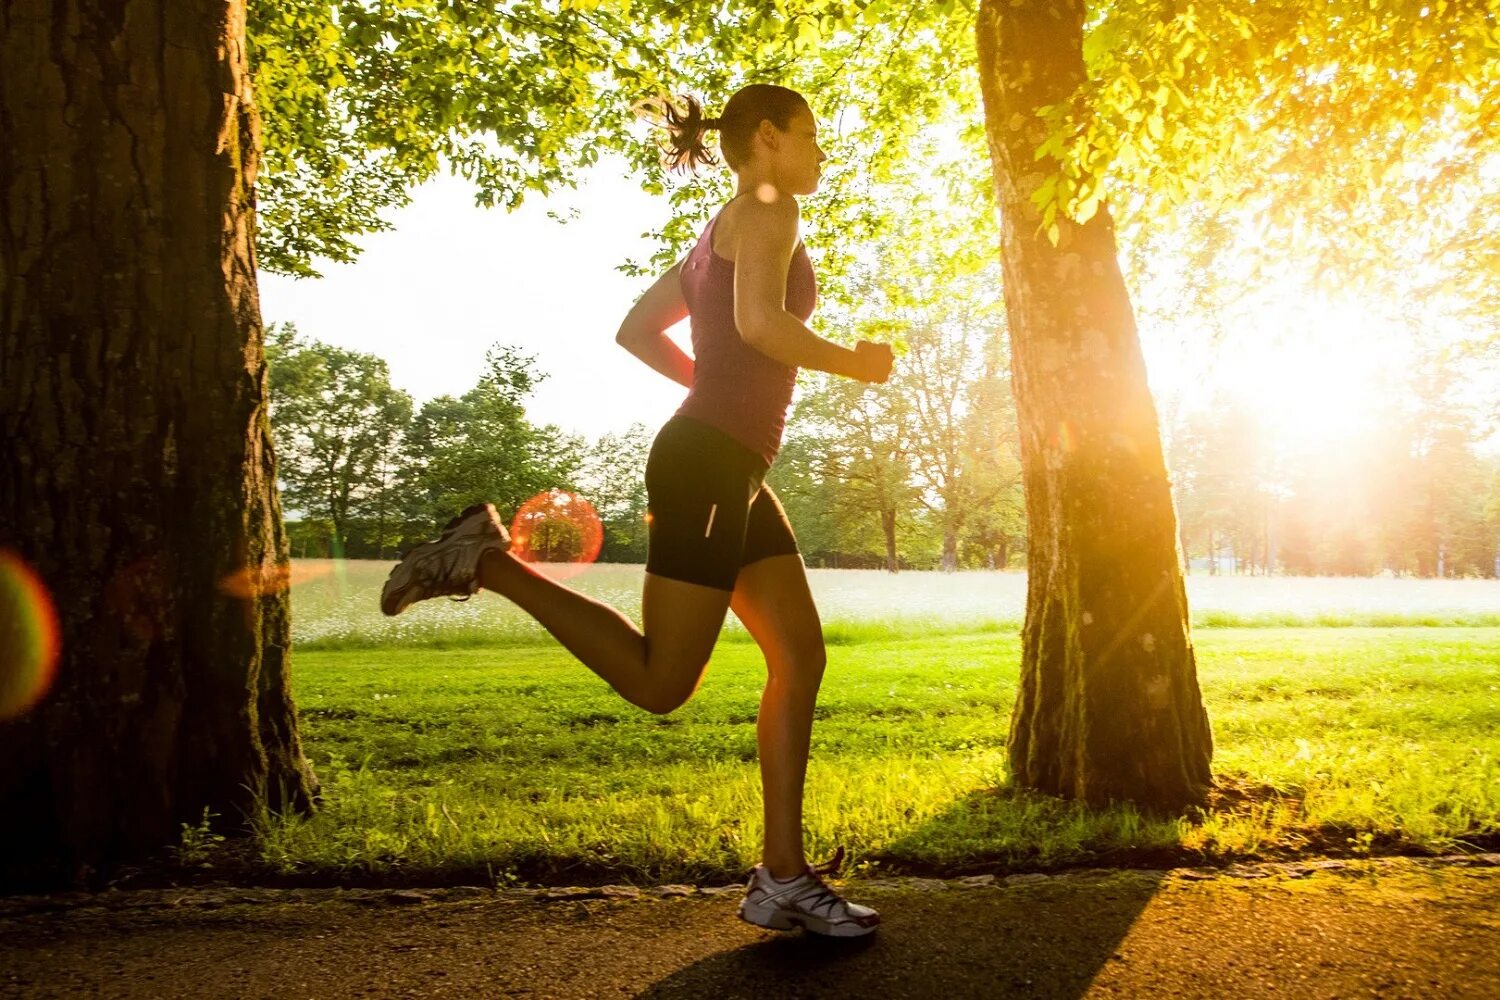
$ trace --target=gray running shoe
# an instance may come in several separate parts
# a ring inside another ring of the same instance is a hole
[[[470,506],[446,525],[439,539],[420,544],[407,553],[390,573],[381,593],[381,609],[385,615],[394,616],[416,601],[439,596],[470,597],[479,590],[478,567],[480,557],[488,550],[505,551],[509,545],[509,538],[492,505],[488,503]]]
[[[848,902],[824,882],[821,875],[836,874],[845,850],[840,846],[833,859],[820,865],[811,866],[802,874],[786,882],[774,879],[764,865],[756,865],[737,913],[741,919],[754,925],[776,930],[791,930],[801,926],[806,932],[833,937],[857,937],[874,933],[880,922],[880,916],[872,908]]]

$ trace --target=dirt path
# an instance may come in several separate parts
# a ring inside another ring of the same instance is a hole
[[[507,891],[179,890],[0,900],[0,997],[316,997],[421,996],[571,998],[624,997],[1096,997],[1500,997],[1500,854],[1458,862],[1394,860],[1248,868],[1228,873],[1120,871],[938,882],[912,879],[850,884],[849,895],[880,907],[886,923],[873,939],[854,945],[760,931],[734,919],[739,890],[595,890]]]

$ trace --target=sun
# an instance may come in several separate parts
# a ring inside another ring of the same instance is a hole
[[[1219,349],[1213,380],[1223,391],[1244,401],[1269,434],[1286,445],[1320,449],[1356,441],[1370,432],[1382,415],[1389,414],[1402,371],[1411,363],[1411,345],[1408,331],[1380,318],[1375,310],[1306,290],[1290,283],[1268,294],[1258,308],[1233,324]]]

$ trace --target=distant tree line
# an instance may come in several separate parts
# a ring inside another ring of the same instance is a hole
[[[1273,447],[1260,430],[1250,406],[1242,400],[1218,397],[1209,406],[1165,424],[1182,550],[1190,562],[1210,573],[1317,575],[1393,575],[1428,577],[1495,577],[1500,569],[1500,458],[1484,455],[1478,448],[1484,428],[1458,400],[1452,367],[1433,360],[1410,377],[1404,406],[1393,405],[1353,441],[1295,449]]]
[[[654,431],[638,424],[591,442],[527,418],[524,401],[543,377],[530,357],[502,344],[492,348],[474,387],[458,397],[440,396],[416,408],[408,394],[392,386],[383,359],[303,338],[292,323],[268,327],[272,429],[293,557],[387,558],[429,537],[452,514],[473,502],[492,501],[508,520],[527,499],[554,488],[576,492],[595,506],[605,531],[600,561],[645,562],[646,542],[644,467]],[[816,566],[907,568],[1005,567],[1025,550],[1019,478],[1003,348],[998,326],[977,327],[978,317],[964,314],[956,325],[934,325],[911,334],[902,373],[885,386],[870,387],[843,380],[808,378],[803,387],[784,450],[770,477],[796,526],[807,561]]]
[[[645,558],[644,464],[650,436],[640,425],[590,444],[551,425],[537,425],[526,417],[525,400],[545,377],[532,358],[505,344],[492,347],[473,387],[459,396],[442,395],[415,408],[409,395],[391,385],[387,363],[375,356],[306,339],[290,323],[267,327],[272,429],[293,557],[387,558],[429,537],[453,514],[475,502],[493,502],[508,520],[527,499],[556,488],[577,492],[594,504],[604,528],[603,560],[640,562]]]
[[[945,205],[911,205],[899,232],[867,239],[859,256],[848,261],[844,278],[819,307],[818,321],[830,335],[892,342],[899,355],[890,381],[877,387],[812,373],[806,376],[788,426],[786,445],[770,476],[789,511],[808,565],[838,567],[1003,569],[1024,560],[1026,536],[1017,421],[1011,386],[998,262],[991,250],[992,213],[954,213],[950,195]]]
[[[870,386],[811,373],[804,375],[782,450],[769,478],[787,509],[810,567],[903,569],[1018,568],[1025,562],[1026,522],[1008,352],[998,308],[977,291],[942,294],[891,274],[933,273],[941,261],[924,268],[886,268],[855,276],[846,306],[830,302],[831,320],[860,335],[894,340],[904,350],[889,384]],[[646,556],[644,465],[654,431],[639,424],[591,442],[527,418],[525,401],[546,375],[514,347],[493,346],[472,389],[414,406],[410,396],[390,384],[387,364],[377,357],[302,338],[291,323],[268,328],[273,434],[293,556],[387,559],[430,536],[454,513],[473,502],[492,501],[508,520],[525,500],[551,489],[573,490],[596,507],[604,532],[600,561],[640,563]],[[1356,445],[1289,451],[1266,440],[1248,403],[1227,396],[1164,420],[1182,554],[1199,572],[1310,575],[1496,576],[1500,549],[1500,461],[1477,451],[1482,428],[1458,403],[1450,369],[1429,366],[1408,387],[1415,403],[1365,431]],[[995,279],[977,267],[969,272],[976,286]]]

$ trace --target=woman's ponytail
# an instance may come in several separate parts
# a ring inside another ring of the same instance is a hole
[[[678,172],[695,172],[700,166],[716,164],[718,159],[707,149],[704,141],[707,130],[720,128],[720,119],[704,117],[702,105],[692,95],[681,95],[676,97],[664,96],[640,102],[635,109],[638,116],[666,130],[666,138],[659,141],[663,166]]]

